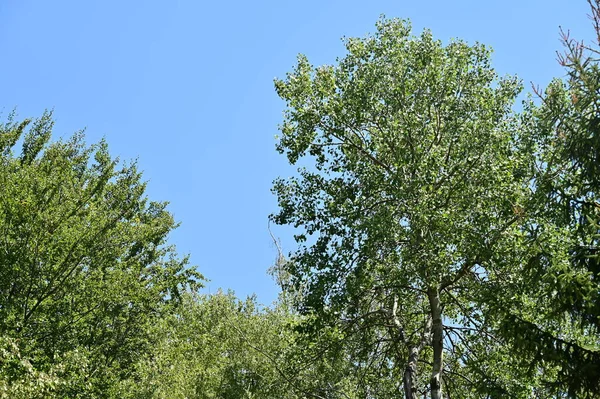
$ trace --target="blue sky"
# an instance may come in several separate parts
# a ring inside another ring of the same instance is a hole
[[[274,149],[277,126],[282,118],[283,105],[274,92],[272,81],[292,69],[298,52],[306,54],[314,65],[334,63],[336,58],[344,55],[341,36],[362,36],[372,31],[379,16],[411,18],[416,34],[426,27],[442,40],[457,37],[471,42],[480,41],[495,48],[493,64],[501,74],[518,74],[528,86],[531,81],[543,86],[562,72],[555,59],[560,46],[558,25],[569,28],[575,38],[592,38],[592,28],[587,18],[588,6],[584,0],[425,1],[228,1],[60,1],[4,0],[0,2],[0,109],[5,117],[15,106],[21,118],[40,115],[45,108],[55,108],[57,138],[85,127],[90,144],[105,136],[113,154],[125,160],[137,158],[149,184],[148,192],[151,199],[171,201],[170,209],[182,225],[170,238],[211,281],[206,285],[212,293],[220,287],[233,289],[241,297],[255,292],[263,304],[276,299],[278,289],[265,272],[277,255],[267,229],[267,214],[276,211],[276,202],[269,188],[274,177],[291,175],[294,171]],[[285,250],[294,250],[291,230],[277,226],[273,231],[281,240]]]

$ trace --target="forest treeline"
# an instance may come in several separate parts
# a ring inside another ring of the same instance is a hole
[[[200,294],[204,277],[167,241],[168,234],[177,226],[165,203],[149,200],[145,183],[134,162],[124,164],[111,156],[106,142],[87,145],[81,132],[65,140],[52,140],[52,112],[24,121],[12,113],[0,125],[0,398],[433,398],[600,398],[600,1],[589,1],[596,40],[589,44],[562,34],[564,48],[557,54],[566,75],[519,98],[524,86],[516,76],[499,77],[491,66],[490,47],[453,40],[444,44],[427,31],[413,35],[409,21],[381,18],[373,35],[345,40],[346,54],[333,65],[313,67],[305,56],[274,88],[287,105],[276,149],[293,164],[302,161],[296,176],[273,182],[280,209],[270,216],[272,223],[296,227],[297,251],[279,254],[271,271],[281,290],[278,302],[269,307],[258,304],[255,298],[239,299],[232,293]]]

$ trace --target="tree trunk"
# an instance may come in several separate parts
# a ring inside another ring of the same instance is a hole
[[[428,289],[428,296],[432,320],[432,331],[433,335],[432,339],[433,357],[433,365],[430,383],[431,393],[431,399],[443,399],[442,388],[443,354],[443,331],[442,312],[438,287]]]
[[[392,308],[388,312],[392,322],[396,328],[389,332],[409,348],[409,355],[407,364],[403,376],[403,387],[405,399],[417,399],[417,393],[415,383],[417,376],[417,364],[419,352],[421,348],[418,346],[409,344],[406,338],[402,324],[397,315],[398,301],[398,296],[394,295]]]
[[[419,353],[419,349],[415,346],[411,346],[409,349],[408,363],[405,369],[403,377],[403,384],[405,395],[405,399],[417,399],[417,391],[415,383],[417,376],[417,365]]]

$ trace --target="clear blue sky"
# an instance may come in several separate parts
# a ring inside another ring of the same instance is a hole
[[[271,182],[278,175],[288,176],[294,172],[273,148],[284,105],[273,91],[273,77],[282,77],[293,67],[297,53],[305,53],[315,65],[335,62],[336,57],[343,55],[342,36],[362,36],[372,31],[380,14],[411,19],[417,33],[427,26],[442,41],[453,37],[490,44],[495,50],[494,65],[501,74],[518,74],[527,85],[531,80],[543,86],[552,78],[563,73],[554,60],[560,47],[558,26],[570,28],[575,37],[592,37],[585,0],[426,1],[326,1],[203,1],[199,0],[137,1],[50,1],[4,0],[0,1],[0,108],[5,115],[16,106],[20,117],[39,116],[45,108],[55,108],[56,134],[65,137],[85,126],[89,143],[106,136],[113,154],[126,160],[137,158],[148,182],[150,198],[171,201],[170,209],[182,226],[170,237],[182,253],[191,253],[192,262],[212,281],[207,284],[212,293],[219,287],[234,289],[241,297],[255,292],[263,304],[276,299],[277,288],[266,272],[277,254],[267,231],[267,214],[276,211],[276,201],[270,192]],[[278,227],[273,232],[282,239],[285,251],[294,249],[290,230]]]

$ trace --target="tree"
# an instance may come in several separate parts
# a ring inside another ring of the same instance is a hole
[[[536,131],[535,143],[537,158],[533,185],[535,194],[528,207],[529,220],[528,237],[536,248],[528,258],[529,267],[523,268],[525,280],[521,285],[509,284],[504,298],[518,298],[513,301],[501,300],[495,308],[501,319],[501,331],[525,360],[540,369],[556,371],[549,385],[560,394],[578,398],[600,396],[600,341],[600,264],[598,256],[600,233],[600,130],[598,116],[600,112],[600,68],[598,61],[600,38],[600,2],[589,0],[597,40],[592,47],[570,38],[568,33],[563,32],[564,53],[559,54],[559,62],[566,68],[567,79],[555,79],[543,93],[536,89],[541,104],[526,111]]]
[[[301,345],[303,341],[294,328],[298,321],[298,316],[289,312],[283,304],[270,308],[261,308],[253,297],[240,301],[231,293],[219,293],[212,295],[185,295],[184,306],[175,314],[165,318],[155,326],[156,344],[137,364],[135,374],[115,391],[113,396],[120,398],[285,398],[348,398],[353,392],[354,384],[339,371],[347,369],[349,365],[337,356],[314,359],[315,351]],[[309,357],[314,357],[310,363],[306,361]]]
[[[286,319],[275,313],[262,312],[252,298],[240,302],[232,293],[218,293],[214,295],[186,295],[182,306],[177,313],[163,319],[154,327],[154,333],[157,337],[156,344],[137,364],[135,377],[128,380],[114,396],[118,397],[145,398],[285,398],[289,396],[283,380],[266,356],[275,356],[286,344]]]
[[[303,293],[297,307],[305,314],[314,314],[317,326],[336,326],[342,335],[362,337],[361,362],[374,359],[397,380],[407,399],[428,393],[433,398],[442,398],[444,389],[460,389],[465,398],[492,387],[498,395],[524,395],[536,381],[512,383],[508,370],[520,372],[507,350],[498,344],[480,306],[489,293],[488,282],[513,278],[512,266],[523,246],[523,233],[519,226],[530,191],[531,147],[528,143],[530,131],[510,109],[521,88],[515,77],[499,78],[490,66],[490,49],[454,40],[445,46],[427,31],[413,38],[408,22],[382,19],[374,36],[345,40],[348,54],[334,66],[312,67],[304,56],[300,56],[294,71],[275,83],[278,95],[288,103],[278,148],[293,165],[301,160],[310,167],[299,169],[299,176],[275,181],[274,189],[281,209],[272,219],[279,224],[289,224],[301,230],[295,237],[300,246],[286,266],[292,285]],[[444,379],[445,375],[464,382],[458,386]],[[422,365],[430,374],[424,379]]]
[[[150,344],[147,331],[150,325],[177,306],[182,292],[201,283],[201,275],[186,266],[187,258],[178,257],[173,247],[165,245],[168,234],[176,225],[164,202],[147,201],[144,184],[135,164],[123,165],[110,157],[105,141],[86,147],[81,131],[66,141],[50,142],[53,121],[51,113],[47,112],[37,119],[16,121],[13,114],[0,127],[0,334],[18,346],[18,353],[41,373],[51,371],[61,378],[55,366],[62,362],[68,366],[62,368],[63,384],[58,384],[56,394],[72,397],[105,397],[108,387],[128,375],[134,363]],[[5,381],[9,386],[18,379],[18,375]],[[23,144],[19,155],[14,152],[18,143]]]

